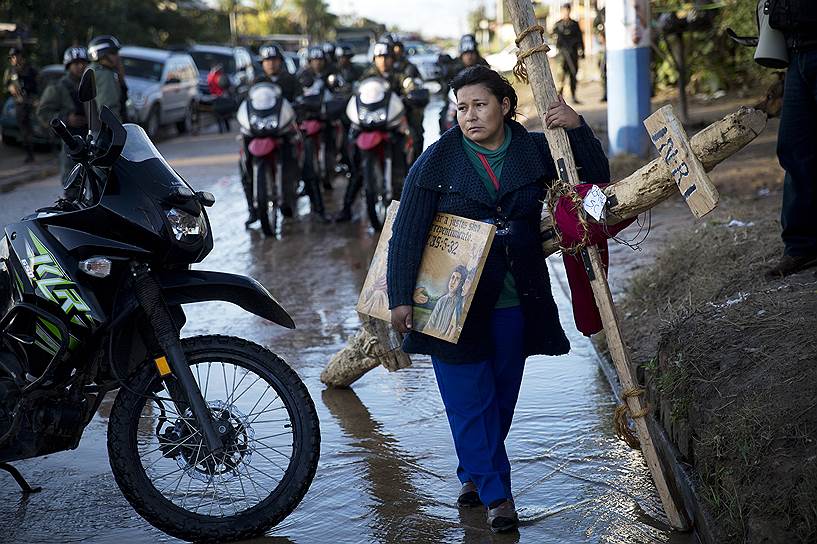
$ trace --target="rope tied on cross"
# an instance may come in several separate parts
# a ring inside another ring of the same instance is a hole
[[[519,34],[515,41],[515,43],[518,49],[517,54],[517,62],[513,70],[514,76],[524,83],[528,83],[528,73],[524,63],[525,59],[538,52],[547,53],[551,48],[546,44],[544,39],[546,30],[543,26],[537,24],[529,27]],[[534,33],[539,33],[543,43],[535,47],[525,50],[521,50],[521,43],[525,38]]]
[[[632,419],[644,417],[650,413],[650,407],[647,403],[644,408],[634,413],[630,409],[626,399],[642,396],[645,392],[645,389],[638,387],[633,387],[624,391],[622,395],[623,403],[615,408],[613,424],[616,435],[634,449],[639,449],[641,444],[636,434],[630,427],[628,423],[628,418]]]

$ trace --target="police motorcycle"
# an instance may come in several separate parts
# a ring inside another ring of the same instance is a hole
[[[236,116],[243,137],[250,139],[246,149],[252,156],[252,172],[247,171],[243,146],[241,151],[240,166],[243,179],[252,181],[252,201],[263,232],[267,235],[274,236],[280,234],[280,223],[283,215],[291,215],[294,204],[300,163],[298,153],[302,146],[302,139],[297,125],[294,107],[283,96],[279,86],[268,82],[261,82],[251,86],[246,100],[241,103]]]
[[[369,77],[359,83],[357,91],[347,104],[346,113],[351,122],[355,145],[361,154],[361,168],[367,213],[372,227],[376,230],[381,230],[385,221],[386,211],[392,200],[399,198],[408,168],[414,159],[412,155],[413,139],[408,123],[404,101],[410,104],[421,104],[428,101],[428,90],[421,88],[414,80],[407,78],[403,80],[404,99],[391,89],[388,80],[378,77]]]
[[[343,144],[343,127],[341,119],[346,100],[335,90],[343,85],[342,78],[331,73],[326,79],[318,78],[306,82],[303,94],[296,99],[295,107],[300,121],[299,126],[304,139],[303,152],[303,168],[302,175],[313,209],[318,215],[323,216],[325,212],[321,187],[330,190],[337,162],[337,154]]]
[[[12,474],[24,491],[36,491],[9,462],[76,448],[85,429],[107,393],[118,389],[108,420],[107,446],[112,472],[125,498],[143,518],[168,534],[186,540],[220,542],[259,535],[285,518],[300,503],[314,476],[319,456],[319,424],[313,402],[297,374],[273,352],[240,338],[214,335],[179,338],[186,320],[184,304],[203,301],[226,301],[284,327],[295,328],[292,318],[260,283],[245,276],[189,269],[212,250],[213,238],[205,209],[216,202],[212,194],[194,191],[166,162],[139,125],[122,125],[107,107],[96,112],[94,72],[85,71],[78,93],[91,125],[87,137],[71,135],[57,118],[50,123],[77,164],[63,185],[78,188],[77,196],[5,227],[0,244],[0,468]]]
[[[449,90],[446,101],[446,108],[440,124],[441,134],[442,134],[457,124],[457,101],[453,90]]]

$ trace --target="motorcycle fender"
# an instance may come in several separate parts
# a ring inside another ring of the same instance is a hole
[[[319,120],[304,120],[301,126],[302,131],[308,136],[313,136],[321,132],[322,128],[322,122]]]
[[[168,305],[179,305],[216,300],[230,302],[237,305],[251,313],[290,329],[296,328],[294,321],[286,311],[262,284],[249,277],[219,272],[191,270],[178,270],[159,272],[157,279],[161,287],[164,298]]]
[[[362,150],[367,151],[375,148],[387,139],[387,133],[380,131],[373,131],[369,132],[362,132],[358,137],[355,144]]]
[[[248,146],[249,152],[256,157],[265,157],[277,148],[277,141],[273,138],[256,138],[251,140]]]

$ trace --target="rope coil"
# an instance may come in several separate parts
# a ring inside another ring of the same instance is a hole
[[[547,53],[551,48],[544,42],[546,29],[541,25],[532,25],[519,34],[515,41],[517,48],[520,48],[517,53],[517,62],[513,70],[514,76],[520,81],[524,83],[528,83],[528,73],[523,60],[534,54],[540,52]],[[534,33],[539,33],[543,43],[535,47],[524,51],[520,47],[521,43],[526,37]]]
[[[613,422],[614,430],[617,436],[634,449],[639,449],[641,445],[636,433],[631,429],[628,423],[628,418],[632,419],[644,417],[649,414],[651,409],[649,404],[645,404],[644,408],[637,412],[632,413],[627,403],[627,399],[641,396],[645,393],[645,389],[638,387],[634,387],[624,391],[622,395],[623,403],[615,408]]]

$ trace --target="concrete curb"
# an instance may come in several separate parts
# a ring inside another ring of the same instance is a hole
[[[49,163],[25,168],[20,168],[9,173],[0,175],[0,193],[6,193],[11,191],[20,186],[29,182],[36,181],[58,174],[59,168],[56,163]]]

